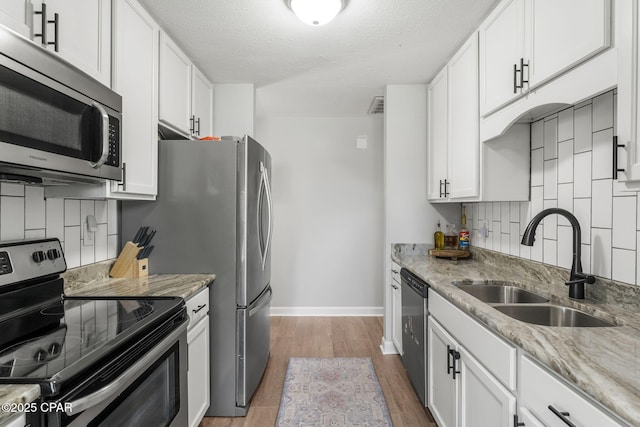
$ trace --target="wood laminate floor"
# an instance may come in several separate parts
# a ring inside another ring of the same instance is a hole
[[[214,417],[205,417],[198,427],[270,427],[274,425],[277,416],[289,357],[371,357],[395,427],[417,426],[424,427],[437,427],[430,413],[420,403],[413,390],[398,355],[382,355],[380,348],[382,333],[382,317],[271,317],[271,354],[265,374],[254,396],[247,416],[234,418]]]

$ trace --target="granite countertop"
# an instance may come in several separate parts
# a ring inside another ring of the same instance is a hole
[[[215,278],[215,274],[171,274],[153,275],[143,278],[110,278],[107,274],[114,260],[66,271],[62,276],[65,280],[65,295],[72,296],[177,296],[186,299],[211,283]],[[40,395],[40,387],[36,385],[0,385],[0,403],[29,403],[35,401]],[[11,417],[14,413],[0,410],[0,423]]]
[[[564,283],[568,277],[568,270],[549,266],[481,249],[473,249],[472,259],[454,261],[428,257],[426,245],[399,245],[393,246],[392,259],[402,266],[407,268],[429,283],[431,288],[496,333],[517,346],[619,416],[633,425],[640,425],[640,313],[640,290],[634,287],[598,279],[596,285],[587,285],[587,299],[580,301],[568,298],[568,291]],[[505,315],[453,285],[454,280],[468,280],[475,281],[496,280],[512,282],[517,286],[549,298],[551,302],[579,309],[615,323],[616,327],[585,328],[547,327],[522,322]]]

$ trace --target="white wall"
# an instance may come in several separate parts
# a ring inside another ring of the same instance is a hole
[[[272,261],[272,286],[274,290],[271,314],[322,315],[353,315],[382,314],[382,272],[380,265],[382,254],[383,199],[382,120],[379,116],[347,118],[261,117],[256,122],[256,138],[271,153],[273,165],[272,176],[274,208],[274,227]],[[361,135],[367,135],[368,147],[363,150],[356,148],[356,139]]]
[[[461,211],[459,203],[435,205],[427,202],[427,89],[426,85],[387,85],[385,93],[384,153],[385,182],[384,187],[384,253],[380,267],[384,276],[385,312],[383,347],[384,352],[394,352],[394,347],[390,339],[391,325],[391,260],[391,244],[396,243],[433,243],[433,236],[438,220],[442,220],[443,230],[446,223],[458,223]]]
[[[8,183],[0,183],[0,241],[31,239],[57,238],[61,241],[68,269],[117,257],[118,252],[118,235],[117,204],[115,200],[108,201],[80,200],[51,198],[45,199],[43,187],[30,186]],[[87,215],[94,215],[98,224],[98,229],[94,234],[93,244],[85,245],[83,231]]]
[[[242,136],[246,134],[254,136],[255,96],[255,89],[253,84],[215,84],[213,98],[213,134],[217,136]]]

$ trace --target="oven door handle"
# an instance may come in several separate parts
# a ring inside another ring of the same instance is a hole
[[[70,402],[70,410],[65,412],[69,416],[76,415],[96,405],[101,403],[110,396],[120,393],[130,385],[132,379],[136,378],[146,371],[152,363],[172,346],[187,329],[187,322],[185,321],[150,351],[137,361],[128,369],[112,382],[104,387],[86,396],[80,398],[74,401]]]

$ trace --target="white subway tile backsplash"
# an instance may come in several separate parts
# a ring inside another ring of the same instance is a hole
[[[118,253],[117,201],[103,201],[44,198],[44,188],[17,184],[0,183],[0,220],[0,240],[38,239],[43,238],[58,238],[61,242],[68,268],[71,268],[116,257]],[[84,246],[82,230],[86,228],[86,215],[95,215],[99,226],[93,244]]]
[[[568,226],[558,226],[557,257],[557,265],[564,268],[571,268],[573,257],[573,231],[572,227]]]
[[[532,151],[539,148],[543,148],[544,144],[544,121],[542,120],[531,123],[531,145]]]
[[[585,199],[574,199],[574,207],[573,214],[577,219],[581,227],[581,239],[583,243],[589,243],[591,240],[591,198]]]
[[[532,217],[531,212],[531,202],[526,202],[522,201],[524,202],[520,202],[520,216],[519,220],[520,224],[520,235],[522,235],[526,227],[530,221]]]
[[[544,234],[544,224],[540,224],[536,231],[536,235],[534,240],[534,244],[530,250],[531,260],[541,262],[543,262],[544,242],[543,236]]]
[[[609,128],[595,133],[593,134],[592,169],[592,179],[601,179],[612,178],[612,169],[613,155],[612,151],[613,129]]]
[[[550,239],[544,239],[544,243],[543,262],[546,264],[557,265],[557,241]]]
[[[609,91],[597,97],[593,98],[592,107],[592,131],[595,132],[609,128],[613,128],[614,118],[614,111],[613,92]]]
[[[44,229],[46,226],[46,215],[44,195],[44,189],[41,187],[25,186],[25,229]]]
[[[510,218],[510,203],[508,202],[502,202],[501,205],[501,229],[503,233],[504,233],[508,232],[509,228]]]
[[[575,153],[580,153],[591,150],[592,146],[592,106],[590,104],[580,108],[574,109],[574,147]]]
[[[520,220],[520,202],[510,202],[510,208],[509,206],[510,212],[510,216],[509,221],[512,222],[519,222]]]
[[[531,186],[542,186],[544,183],[544,170],[543,149],[538,149],[531,151]]]
[[[511,222],[510,225],[509,240],[510,238],[510,248],[509,253],[515,256],[519,256],[520,252],[520,243],[519,226],[519,222]]]
[[[572,183],[574,178],[573,168],[574,168],[573,140],[570,139],[558,144],[558,162],[557,166],[558,170],[557,174],[558,178],[558,183]]]
[[[636,256],[635,251],[615,248],[613,248],[612,259],[612,279],[618,281],[626,283],[634,283],[636,276],[636,267],[635,269]]]
[[[76,226],[65,226],[64,236],[65,246],[64,251],[66,263],[68,268],[72,268],[77,267],[81,265],[80,230],[80,225]]]
[[[543,219],[544,227],[544,238],[556,240],[557,238],[558,215],[548,215]],[[557,207],[557,200],[544,200],[544,209],[555,208]]]
[[[15,196],[20,197],[24,196],[24,185],[18,184],[1,182],[0,185],[0,195],[5,196]]]
[[[592,179],[591,168],[591,151],[574,155],[574,197],[578,198],[591,197],[591,192],[592,188],[591,183]]]
[[[501,233],[501,247],[500,252],[504,253],[505,254],[510,254],[510,246],[511,240],[509,231],[505,233]]]
[[[58,199],[48,198],[46,201],[46,234],[47,238],[57,238],[62,241],[64,241],[64,199]]]
[[[532,217],[544,209],[544,205],[543,188],[541,187],[532,187],[531,192],[531,213]]]
[[[544,160],[548,160],[557,158],[558,141],[557,126],[557,118],[552,118],[554,119],[544,121]]]
[[[612,179],[606,179],[604,180],[593,180],[592,201],[592,227],[607,228],[611,229],[612,225]]]
[[[591,233],[591,273],[598,276],[611,279],[612,263],[611,229],[592,228]]]
[[[492,240],[492,250],[496,251],[501,252],[501,223],[498,221],[493,221]]]
[[[616,248],[632,250],[636,251],[636,217],[637,197],[633,196],[627,197],[613,197],[613,211],[612,246]]]
[[[568,140],[573,139],[574,135],[574,117],[573,119],[574,112],[573,108],[568,108],[558,113],[558,141],[560,142]]]
[[[591,263],[591,247],[589,243],[582,243],[581,246],[582,250],[581,251],[581,261],[584,273],[585,272],[592,272]]]
[[[573,203],[574,205],[573,190],[573,186],[572,182],[567,184],[558,184],[558,198],[557,207],[564,209],[570,212],[574,212]],[[569,221],[563,216],[558,216],[558,225],[570,226]]]
[[[64,226],[80,226],[80,200],[70,199],[64,199]]]
[[[558,176],[557,173],[557,158],[552,160],[544,160],[544,199],[556,199],[557,197]]]
[[[24,201],[24,197],[4,196],[0,196],[0,240],[19,240],[24,239],[24,226],[25,220]]]

